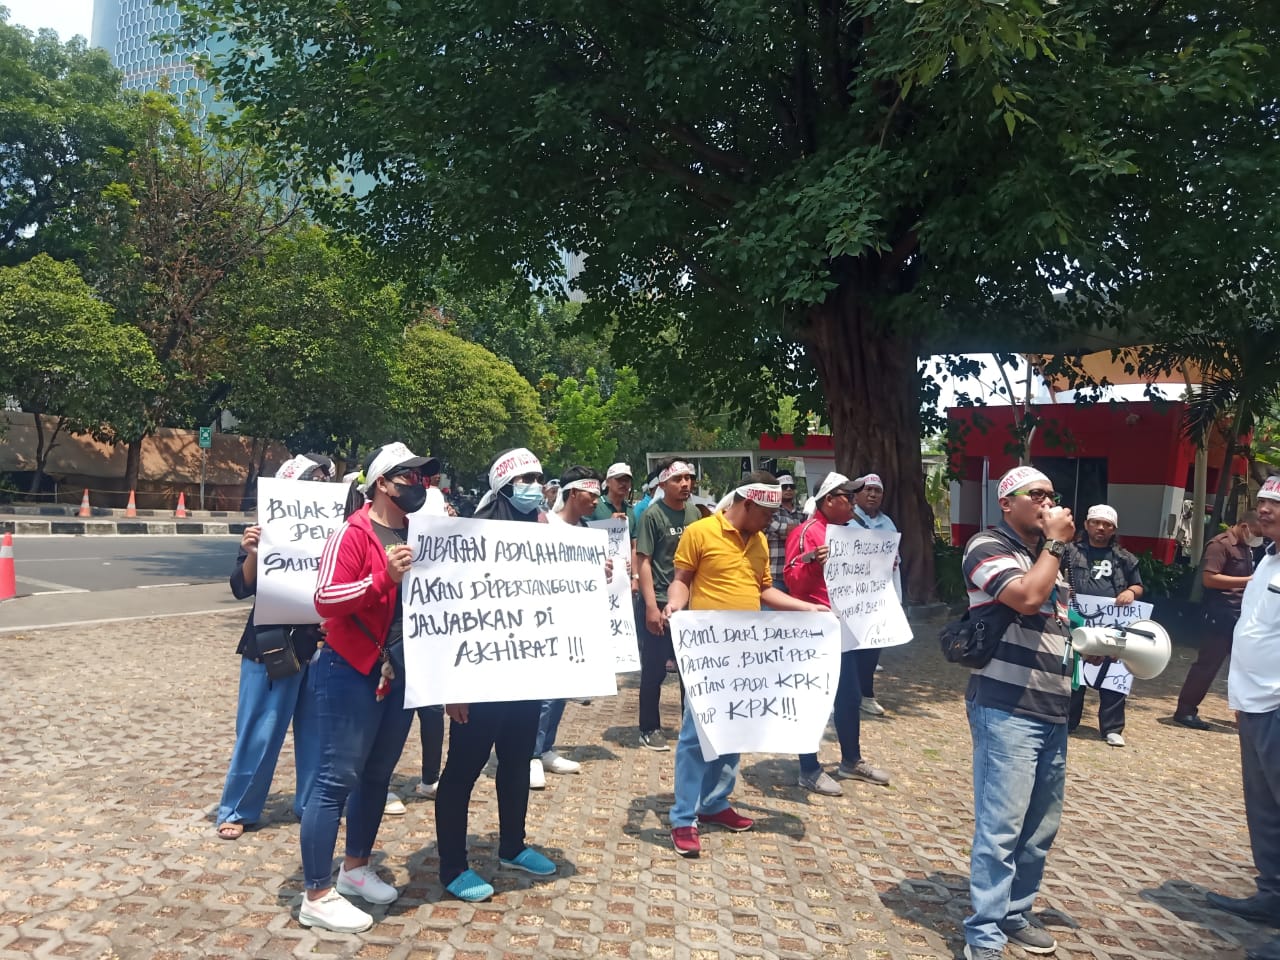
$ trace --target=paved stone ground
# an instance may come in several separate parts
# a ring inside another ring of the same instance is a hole
[[[746,756],[735,802],[760,821],[747,835],[708,831],[702,860],[686,862],[673,855],[662,817],[671,800],[673,755],[638,750],[634,726],[636,690],[629,679],[618,697],[569,706],[560,735],[565,752],[584,762],[580,776],[554,777],[530,805],[530,837],[563,864],[562,875],[548,881],[499,874],[495,900],[474,906],[440,898],[431,803],[410,796],[419,759],[416,726],[395,781],[409,801],[409,815],[384,821],[377,863],[404,894],[364,936],[307,931],[294,920],[301,884],[296,825],[288,811],[293,771],[287,743],[265,822],[235,843],[215,838],[211,820],[233,738],[239,616],[218,616],[0,635],[7,677],[0,695],[0,846],[0,956],[109,958],[276,957],[442,958],[563,957],[694,958],[947,958],[960,952],[971,822],[969,747],[961,697],[964,672],[942,662],[930,638],[887,653],[877,690],[891,717],[864,724],[864,751],[895,775],[891,788],[847,784],[844,798],[810,798],[796,787],[792,757]],[[1050,858],[1040,908],[1061,942],[1058,957],[1112,960],[1234,960],[1267,932],[1207,908],[1202,893],[1211,888],[1242,895],[1252,890],[1236,745],[1220,680],[1202,711],[1216,729],[1196,734],[1166,721],[1191,652],[1180,649],[1167,673],[1131,696],[1126,749],[1109,748],[1091,731],[1071,738],[1066,822]],[[491,877],[496,859],[496,806],[490,769],[478,786],[473,807],[473,866]],[[665,716],[677,718],[675,690],[667,684]]]

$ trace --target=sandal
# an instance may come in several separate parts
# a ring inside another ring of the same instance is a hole
[[[449,893],[461,900],[468,902],[480,902],[490,899],[494,894],[494,887],[473,871],[469,869],[448,884],[445,888]]]
[[[224,840],[237,840],[244,834],[244,824],[240,822],[235,822],[227,821],[217,826],[217,835]]]

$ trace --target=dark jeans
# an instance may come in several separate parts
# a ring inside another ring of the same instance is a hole
[[[429,706],[416,709],[420,726],[420,737],[422,752],[422,782],[426,784],[436,783],[440,777],[443,750],[444,728],[444,712],[441,706]]]
[[[1280,897],[1280,709],[1264,713],[1240,713],[1239,727],[1245,807],[1254,863],[1258,873],[1256,882],[1259,893],[1268,898]]]
[[[841,750],[841,763],[847,767],[852,767],[862,759],[860,748],[860,710],[861,700],[858,650],[849,650],[842,653],[838,685],[834,702],[834,723]],[[811,774],[817,772],[821,766],[816,753],[799,756],[801,774]]]
[[[667,676],[666,662],[675,656],[669,626],[660,634],[654,634],[646,626],[644,600],[638,600],[636,606],[637,630],[640,643],[641,676],[640,680],[638,720],[640,730],[646,732],[661,729],[660,711],[661,687]],[[683,711],[684,697],[683,686],[681,686],[681,703]]]
[[[1206,610],[1203,637],[1197,659],[1189,669],[1180,692],[1175,712],[1179,716],[1196,713],[1221,667],[1230,655],[1234,628],[1238,615],[1233,612],[1221,612]]]
[[[853,652],[857,653],[858,667],[858,674],[861,697],[867,699],[875,699],[874,680],[882,649],[877,647],[872,649],[859,649]]]
[[[1092,688],[1082,685],[1072,693],[1069,710],[1068,727],[1069,731],[1074,731],[1080,724],[1083,713],[1086,689],[1095,689],[1099,697],[1099,730],[1103,737],[1112,732],[1121,733],[1125,725],[1125,703],[1128,697],[1113,690]]]
[[[515,858],[525,848],[525,824],[528,806],[530,761],[538,728],[541,701],[529,701],[471,704],[467,723],[450,722],[448,755],[436,794],[436,827],[441,881],[445,886],[468,869],[467,855],[468,811],[472,790],[492,752],[496,751],[498,764],[496,778],[499,819],[499,858]]]
[[[321,755],[316,781],[304,808],[300,838],[306,888],[316,891],[332,886],[332,864],[340,819],[345,805],[347,818],[345,854],[353,858],[370,856],[380,824],[391,776],[399,760],[412,723],[413,713],[404,709],[403,657],[392,654],[396,677],[386,698],[378,702],[374,693],[381,673],[377,664],[369,675],[362,674],[326,645],[308,669],[316,716]]]

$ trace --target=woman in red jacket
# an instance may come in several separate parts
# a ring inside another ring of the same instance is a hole
[[[415,456],[403,443],[392,443],[378,449],[366,462],[360,489],[367,502],[349,515],[345,524],[329,538],[321,559],[314,605],[328,627],[325,642],[309,670],[322,756],[316,783],[305,807],[300,835],[306,893],[298,918],[302,924],[350,934],[370,928],[374,918],[345,898],[354,895],[370,903],[387,905],[399,897],[396,888],[378,877],[368,864],[384,810],[389,781],[399,759],[415,714],[403,708],[404,670],[400,585],[411,564],[411,552],[406,543],[408,515],[423,507],[426,494],[422,478],[440,472],[438,459]],[[334,885],[331,868],[339,823],[345,806],[347,821],[345,858]]]

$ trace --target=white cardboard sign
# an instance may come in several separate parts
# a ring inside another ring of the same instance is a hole
[[[406,679],[405,708],[436,704],[553,699],[617,694],[613,645],[609,643],[609,603],[604,571],[607,537],[603,532],[564,525],[429,516],[418,513],[409,515],[408,543],[415,559],[402,585]]]
[[[844,649],[881,648],[903,644],[911,640],[913,635],[895,587],[894,577],[900,539],[900,533],[867,529],[853,525],[842,526],[829,524],[826,529],[826,543],[830,552],[823,570],[832,607],[847,628],[844,635]]]
[[[641,670],[630,576],[628,570],[631,554],[628,520],[620,518],[587,521],[588,528],[604,530],[608,537],[607,556],[613,560],[612,576],[609,582],[610,641],[614,647],[616,672],[632,672]]]
[[[1074,595],[1072,603],[1085,619],[1088,626],[1125,626],[1137,620],[1150,619],[1153,609],[1153,604],[1138,601],[1125,605],[1118,605],[1113,598],[1090,595]],[[1099,685],[1097,678],[1102,665],[1083,664],[1084,682],[1091,687],[1110,690],[1127,696],[1131,692],[1134,676],[1123,663],[1116,661],[1108,666],[1106,676]]]
[[[262,625],[319,623],[320,618],[313,604],[321,555],[328,537],[343,524],[345,487],[330,483],[269,478],[258,478],[258,524],[261,528],[257,566],[257,579],[254,621]]]
[[[840,625],[832,614],[771,611],[683,611],[673,615],[670,624],[676,655],[705,760],[730,753],[812,753],[818,749],[834,700],[840,672]]]

